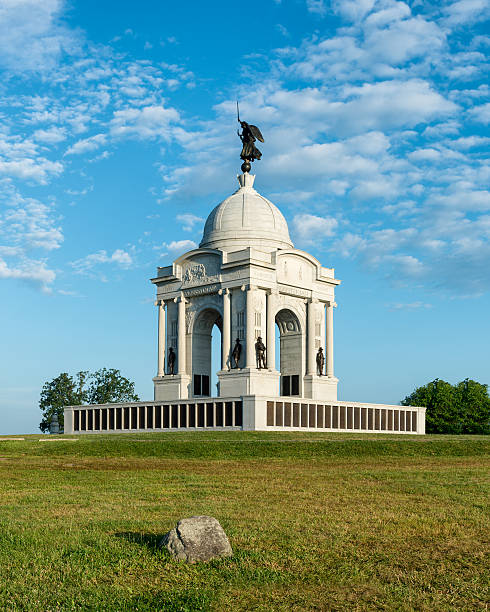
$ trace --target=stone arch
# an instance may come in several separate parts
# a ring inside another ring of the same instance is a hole
[[[299,317],[292,309],[286,306],[280,309],[276,314],[275,321],[279,329],[280,337],[280,393],[287,396],[294,395],[302,396],[303,390],[304,352],[303,348],[304,344],[303,339],[304,331]]]
[[[191,339],[191,362],[192,384],[192,396],[212,396],[212,335],[213,327],[216,325],[222,334],[222,317],[220,312],[215,308],[211,306],[203,306],[195,315],[193,319],[190,331]]]

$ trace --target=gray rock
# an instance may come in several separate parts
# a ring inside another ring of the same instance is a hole
[[[217,519],[209,516],[196,516],[183,519],[177,523],[176,527],[163,536],[159,546],[165,547],[175,559],[191,563],[199,561],[207,561],[215,558],[232,556],[233,552],[227,536]]]

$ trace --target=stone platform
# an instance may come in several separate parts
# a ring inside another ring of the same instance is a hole
[[[270,431],[307,431],[414,434],[425,434],[425,408],[340,401],[328,402],[296,397],[279,397],[252,395],[238,397],[186,399],[169,402],[144,402],[64,407],[64,434],[143,432],[148,431],[217,430]]]

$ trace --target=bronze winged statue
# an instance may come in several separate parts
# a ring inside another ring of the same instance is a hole
[[[240,120],[238,102],[237,103],[237,107],[238,121],[241,125],[242,131],[236,130],[242,142],[242,149],[240,157],[243,161],[241,168],[243,173],[251,171],[251,163],[257,159],[261,159],[262,153],[255,145],[256,139],[263,143],[264,140],[259,128],[256,126]]]

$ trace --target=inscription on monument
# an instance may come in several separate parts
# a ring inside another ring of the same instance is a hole
[[[190,289],[184,289],[183,293],[185,297],[189,297],[209,294],[211,293],[215,293],[219,290],[220,286],[219,284],[215,284],[203,287],[198,287]]]
[[[278,284],[278,290],[282,293],[299,297],[304,297],[306,298],[311,296],[311,290],[306,290],[289,286],[290,285]]]

